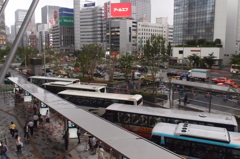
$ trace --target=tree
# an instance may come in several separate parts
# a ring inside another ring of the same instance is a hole
[[[197,45],[205,45],[207,41],[205,40],[207,39],[198,39],[197,41]]]
[[[207,56],[206,56],[203,58],[205,63],[209,66],[207,67],[211,69],[211,67],[212,67],[214,63],[214,59],[217,57],[213,55],[215,54],[213,53],[211,53]]]
[[[217,45],[221,45],[221,39],[218,39],[218,38],[214,40],[214,44]]]
[[[192,55],[188,56],[188,58],[191,62],[192,63],[193,61],[193,67],[198,67],[200,62],[200,58],[197,54],[193,53]]]
[[[124,73],[125,80],[128,81],[129,74],[130,74],[133,67],[133,65],[132,67],[134,59],[132,55],[126,54],[128,55],[121,55],[120,59],[119,60],[119,64],[121,72]]]
[[[171,42],[168,42],[167,51],[167,53],[170,57],[171,55],[171,51],[172,49]]]
[[[112,54],[108,56],[106,56],[106,60],[105,62],[107,66],[106,69],[106,71],[109,76],[109,81],[112,82],[113,80],[114,73],[115,71],[115,67],[118,63],[119,59],[117,54]]]
[[[232,54],[232,58],[231,56],[230,61],[231,64],[235,64],[240,65],[240,54],[236,55],[237,54]]]
[[[187,40],[186,43],[188,45],[196,45],[196,40]]]
[[[150,72],[152,76],[153,84],[154,82],[153,89],[153,93],[156,93],[156,84],[155,80],[156,75],[159,70],[159,61],[161,61],[160,51],[162,50],[163,45],[160,45],[164,42],[163,41],[165,42],[165,39],[161,36],[160,35],[158,36],[152,35],[146,42],[146,43],[144,46],[144,53],[141,57],[141,65],[147,67]]]
[[[104,53],[101,47],[97,45],[93,44],[88,44],[90,45],[84,45],[81,52],[78,56],[77,60],[76,61],[80,67],[82,71],[83,75],[87,74],[89,78],[89,80],[92,80],[93,78],[93,73],[99,61],[100,62],[104,56]]]

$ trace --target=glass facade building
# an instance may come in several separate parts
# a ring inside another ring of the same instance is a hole
[[[141,20],[145,19],[145,22],[151,22],[151,0],[120,0],[120,3],[128,3],[128,2],[132,3],[132,6],[136,8],[136,17],[133,18],[136,18],[137,21],[143,21]]]
[[[174,0],[174,23],[173,40],[173,44],[176,45],[186,43],[186,41],[191,40],[205,39],[210,42],[214,41],[214,29],[215,7],[215,0]]]

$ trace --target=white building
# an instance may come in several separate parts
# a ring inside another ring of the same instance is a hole
[[[105,22],[103,19],[103,7],[87,7],[81,9],[80,14],[81,18],[80,19],[80,48],[84,47],[82,45],[95,44],[103,46],[104,46],[105,30]]]
[[[167,19],[166,17],[159,17],[161,18],[156,18],[156,23],[144,22],[138,22],[137,26],[138,34],[137,38],[138,44],[138,51],[142,52],[143,47],[146,43],[146,41],[153,35],[159,36],[158,35],[164,36],[162,37],[166,39],[166,44],[165,48],[167,46],[168,42],[172,42],[172,26],[168,24]]]
[[[134,20],[130,19],[126,19],[122,18],[124,19],[108,19],[107,23],[106,24],[106,42],[107,50],[109,50],[112,52],[116,52],[122,54],[127,54],[125,53],[133,54],[137,53],[137,22]]]

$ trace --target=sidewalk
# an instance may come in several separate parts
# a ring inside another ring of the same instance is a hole
[[[0,133],[5,135],[5,141],[9,149],[8,155],[12,159],[18,158],[25,159],[29,158],[34,159],[80,159],[78,158],[85,159],[97,159],[97,155],[91,155],[89,151],[84,151],[86,146],[86,142],[83,142],[84,135],[81,136],[81,144],[77,143],[77,139],[70,139],[68,149],[66,152],[64,145],[64,140],[62,140],[63,133],[64,131],[63,126],[63,122],[62,117],[57,114],[51,112],[51,123],[45,123],[37,128],[34,132],[33,136],[30,136],[30,141],[24,140],[23,134],[24,136],[23,129],[25,123],[31,119],[33,115],[33,110],[29,103],[25,103],[23,104],[19,103],[15,103],[13,94],[8,92],[4,94],[2,92],[0,95],[0,112],[1,120],[0,118],[1,129]],[[21,152],[16,152],[15,139],[11,136],[8,128],[12,120],[16,124],[18,133],[24,142],[23,148]],[[109,157],[109,153],[105,158],[108,159]]]

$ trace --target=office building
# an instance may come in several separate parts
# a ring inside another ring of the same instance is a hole
[[[157,36],[160,35],[166,40],[165,47],[167,47],[168,42],[172,42],[172,33],[173,29],[171,25],[169,25],[167,21],[167,17],[159,17],[161,18],[156,18],[156,23],[144,22],[138,22],[137,26],[138,34],[137,38],[138,44],[138,51],[141,52],[143,51],[143,48],[146,43],[147,40],[153,35]]]
[[[38,39],[38,43],[39,53],[44,53],[44,51],[46,47],[49,48],[50,48],[49,45],[49,31],[48,24],[38,24],[37,27]]]
[[[73,9],[65,8],[59,8],[58,13],[58,18],[55,18],[55,20],[59,23],[52,26],[54,27],[51,29],[51,33],[53,38],[53,44],[52,46],[54,51],[62,52],[67,53],[74,53],[74,13]]]
[[[0,49],[3,48],[5,48],[6,47],[7,39],[5,28],[5,14],[4,12],[0,18]],[[0,9],[1,9],[4,2],[3,0],[0,0]]]
[[[103,19],[103,8],[101,7],[87,7],[81,9],[80,14],[81,18],[80,19],[80,31],[81,29],[80,36],[80,48],[82,48],[84,44],[85,45],[91,44],[95,44],[99,45],[104,46],[105,28],[105,22]]]
[[[42,7],[41,10],[42,23],[44,24],[48,24],[49,25],[49,29],[51,29],[56,22],[56,20],[58,17],[58,11],[60,7],[58,6],[50,6],[49,5]]]
[[[23,9],[19,9],[15,11],[15,22],[23,22],[28,10]],[[33,14],[32,18],[31,18],[29,23],[33,23],[34,25],[35,21],[35,14]]]
[[[135,16],[137,21],[151,22],[151,0],[120,0],[120,3],[125,3],[129,2],[132,3],[133,9],[133,14],[134,12],[133,16],[135,19]]]
[[[237,23],[240,23],[238,19],[239,11],[239,0],[206,0],[202,1],[196,0],[174,0],[174,23],[173,40],[173,44],[176,45],[183,44],[190,40],[194,40],[205,39],[209,43],[213,42],[216,38],[221,40],[222,47],[207,48],[203,46],[199,46],[198,48],[177,48],[173,50],[173,56],[180,57],[184,58],[195,53],[202,57],[206,56],[210,53],[214,53],[214,56],[216,56],[216,64],[229,64],[230,59],[232,54],[235,54],[236,48],[236,37],[238,28],[237,27]]]
[[[108,19],[106,23],[106,49],[112,53],[113,52],[115,52],[119,54],[128,54],[126,53],[132,54],[136,54],[137,52],[137,21],[129,19],[123,19]]]
[[[80,0],[75,0],[73,1],[74,5],[73,3],[74,9],[74,49],[76,50],[80,50],[80,26],[79,28],[80,24]]]

